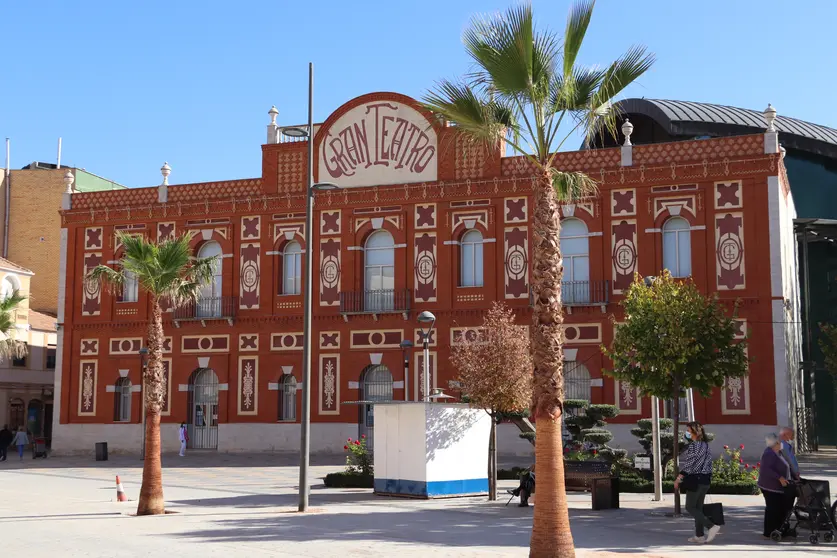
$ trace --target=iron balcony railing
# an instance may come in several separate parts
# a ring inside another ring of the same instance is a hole
[[[180,320],[230,319],[235,318],[238,305],[238,297],[202,297],[196,301],[183,304],[174,310],[174,320]]]
[[[344,314],[370,314],[401,313],[408,312],[410,308],[410,291],[406,289],[402,290],[389,289],[383,290],[345,291],[340,293],[340,312]]]
[[[584,306],[606,306],[609,302],[609,296],[610,280],[603,280],[601,281],[565,281],[561,283],[562,294],[561,298],[563,306],[577,307]],[[534,306],[534,291],[530,289],[530,306]]]

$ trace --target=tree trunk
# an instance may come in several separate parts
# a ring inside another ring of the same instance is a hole
[[[532,262],[533,314],[532,343],[534,370],[532,411],[537,429],[536,443],[537,493],[530,547],[530,557],[575,557],[572,535],[570,531],[564,479],[561,425],[564,392],[563,377],[563,344],[561,293],[562,266],[559,242],[560,218],[558,202],[549,171],[544,171],[535,185],[532,227]]]
[[[495,413],[489,413],[491,418],[491,426],[489,444],[488,482],[489,496],[489,500],[492,501],[497,500],[497,463],[496,440],[496,426],[497,422]]]
[[[146,417],[145,438],[145,450],[142,483],[137,511],[137,515],[148,515],[165,514],[165,509],[162,482],[161,456],[160,417],[163,393],[162,346],[164,339],[162,321],[162,312],[158,299],[152,299],[152,315],[148,330],[148,339],[149,359],[143,378],[144,391],[143,392]]]
[[[673,468],[674,478],[676,479],[679,473],[679,444],[680,396],[680,389],[679,384],[675,381],[673,408],[674,406],[673,429]],[[680,491],[676,487],[673,494],[674,498],[674,515],[678,517],[681,513]]]

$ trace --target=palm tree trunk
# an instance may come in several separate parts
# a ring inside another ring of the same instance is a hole
[[[546,169],[536,183],[532,228],[533,245],[532,254],[532,280],[534,295],[532,343],[534,367],[533,401],[532,410],[536,423],[537,434],[535,443],[537,478],[537,493],[530,547],[530,557],[557,557],[566,558],[575,556],[574,545],[570,529],[564,478],[561,425],[563,392],[563,344],[561,292],[562,266],[559,242],[560,220],[558,200],[552,185],[551,173]]]
[[[164,339],[162,323],[162,311],[158,300],[152,299],[152,316],[149,324],[148,337],[149,360],[144,375],[144,402],[146,415],[145,448],[142,483],[137,511],[137,515],[148,515],[165,514],[165,509],[162,482],[161,456],[160,417],[163,395],[162,346]]]

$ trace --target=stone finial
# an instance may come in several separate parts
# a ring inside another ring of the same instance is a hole
[[[75,179],[73,173],[68,169],[64,176],[63,180],[66,186],[65,194],[73,194],[73,184]]]
[[[768,106],[763,113],[765,121],[767,125],[767,132],[776,132],[776,127],[775,129],[774,123],[777,113],[776,109],[769,103]]]
[[[781,159],[784,159],[786,155],[786,149],[785,147],[780,145],[780,149]]]
[[[163,180],[162,184],[167,186],[168,184],[168,178],[171,173],[171,168],[166,161],[164,164],[161,168],[161,172],[163,179]]]
[[[274,104],[268,112],[269,116],[270,116],[271,122],[269,122],[273,125],[276,125],[276,120],[279,113],[278,109],[277,109]]]
[[[280,129],[276,122],[277,117],[279,113],[278,109],[273,105],[268,112],[271,120],[267,127],[267,144],[274,144],[279,143],[280,137]]]
[[[621,127],[621,129],[625,137],[623,146],[631,146],[632,144],[630,140],[630,137],[633,131],[634,127],[627,117]]]

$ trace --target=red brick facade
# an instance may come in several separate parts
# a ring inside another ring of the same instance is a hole
[[[156,238],[190,233],[196,251],[208,242],[217,242],[223,254],[218,308],[206,309],[201,322],[201,308],[171,310],[165,317],[168,389],[163,422],[194,421],[189,402],[190,379],[198,368],[212,368],[218,377],[217,419],[219,423],[275,423],[280,417],[281,384],[289,372],[301,383],[302,295],[284,295],[284,253],[291,243],[315,250],[312,376],[312,421],[358,423],[358,406],[343,403],[358,400],[362,371],[371,364],[384,364],[392,374],[394,399],[405,398],[401,342],[405,338],[419,345],[417,314],[430,309],[438,318],[431,348],[432,383],[457,396],[455,373],[448,361],[450,345],[479,326],[483,312],[497,299],[519,310],[522,322],[529,320],[531,173],[527,160],[473,147],[401,95],[380,92],[354,99],[336,111],[316,132],[316,181],[364,183],[316,195],[313,236],[304,232],[305,141],[263,145],[262,177],[242,180],[169,186],[166,203],[158,203],[158,187],[72,195],[72,207],[63,213],[67,247],[60,423],[113,423],[115,393],[107,390],[125,373],[135,385],[140,383],[140,349],[149,308],[143,292],[136,303],[118,302],[112,294],[82,280],[86,268],[120,257],[114,234],[123,229]],[[565,316],[568,356],[589,369],[593,403],[618,403],[623,414],[613,422],[631,422],[650,411],[635,393],[602,376],[601,344],[612,340],[611,313],[619,320],[618,300],[634,274],[655,275],[663,268],[662,229],[669,218],[680,217],[688,223],[691,275],[702,290],[741,301],[742,331],[750,331],[751,374],[748,379],[695,404],[698,419],[708,423],[776,424],[772,271],[767,179],[782,174],[779,154],[765,154],[764,135],[632,147],[632,165],[623,167],[619,148],[559,153],[557,167],[587,172],[600,183],[600,197],[563,207],[564,217],[585,223],[589,248],[589,282]],[[381,302],[369,299],[366,272],[366,241],[377,231],[388,231],[394,242],[394,285]],[[482,234],[483,286],[463,287],[460,272],[463,234],[476,229]],[[419,393],[420,350],[412,353],[408,387],[411,400]],[[132,407],[132,422],[141,422],[139,398]],[[435,179],[414,181],[409,177],[430,175]]]

